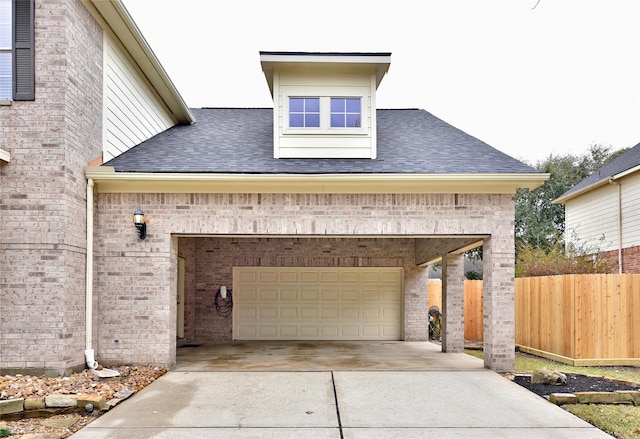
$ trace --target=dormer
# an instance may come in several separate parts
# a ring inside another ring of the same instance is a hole
[[[260,52],[261,65],[267,80],[274,103],[273,117],[274,129],[274,158],[376,158],[376,90],[389,68],[391,53],[331,53],[287,52]]]

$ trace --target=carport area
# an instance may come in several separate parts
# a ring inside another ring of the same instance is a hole
[[[177,366],[171,370],[176,372],[217,371],[374,371],[476,370],[483,368],[483,363],[475,358],[465,354],[441,353],[441,345],[430,342],[371,341],[238,341],[225,343],[208,343],[188,345],[177,350]]]
[[[443,338],[440,350],[447,352],[461,352],[464,344],[463,273],[463,251],[483,244],[486,266],[492,270],[491,239],[485,235],[437,237],[312,237],[180,236],[177,240],[178,284],[176,314],[177,361],[183,346],[216,344],[220,350],[220,343],[256,341],[328,341],[409,341],[428,341],[428,290],[427,263],[442,259],[444,288],[443,303]],[[492,326],[511,322],[512,303],[507,303],[498,320],[492,321]],[[500,288],[486,288],[486,292],[498,294],[510,284],[500,283]],[[487,366],[497,370],[509,370],[495,366],[502,357],[488,356],[494,361]],[[485,285],[491,285],[492,273],[487,271]],[[505,364],[512,364],[507,353]],[[485,329],[485,333],[490,335],[493,328]],[[314,355],[308,351],[299,357]],[[485,307],[490,316],[493,308]],[[248,357],[258,355],[255,349]],[[285,346],[306,346],[298,343]],[[510,344],[499,347],[508,350]]]

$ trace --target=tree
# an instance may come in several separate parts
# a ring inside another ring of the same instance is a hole
[[[515,229],[516,249],[527,245],[544,250],[548,252],[558,244],[562,244],[565,234],[564,205],[551,204],[553,200],[616,157],[623,153],[625,149],[612,152],[610,147],[594,144],[581,157],[570,154],[555,157],[552,153],[546,160],[537,163],[535,167],[538,171],[550,174],[550,178],[541,186],[533,190],[520,189],[516,192],[515,221]]]

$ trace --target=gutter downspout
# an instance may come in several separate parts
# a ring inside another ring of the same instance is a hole
[[[97,365],[94,358],[89,357],[88,352],[93,357],[92,342],[92,330],[93,318],[92,314],[93,306],[92,300],[93,294],[93,246],[94,200],[93,191],[94,193],[94,180],[89,178],[87,184],[86,231],[86,284],[85,288],[86,294],[85,303],[86,331],[85,354],[87,361],[87,366],[93,370]]]
[[[615,184],[617,187],[617,221],[618,243],[618,273],[621,274],[623,273],[623,268],[622,245],[622,207],[621,184],[615,180],[612,176],[608,181],[610,185],[611,184]]]
[[[92,347],[93,309],[93,282],[94,230],[93,226],[94,222],[94,179],[88,178],[87,183],[86,230],[87,234],[86,239],[86,264],[85,307],[86,325],[85,332],[86,336],[85,349],[85,356],[86,364],[89,370],[101,378],[109,378],[119,376],[119,372],[115,370],[100,367],[98,363],[95,359],[95,353]]]

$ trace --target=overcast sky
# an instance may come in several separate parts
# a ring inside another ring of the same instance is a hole
[[[583,154],[594,142],[617,149],[640,143],[640,0],[541,0],[536,8],[536,0],[170,0],[122,0],[189,107],[272,107],[272,101],[259,61],[258,51],[392,52],[390,70],[378,89],[378,108],[421,108],[512,156],[533,164],[551,155]]]

